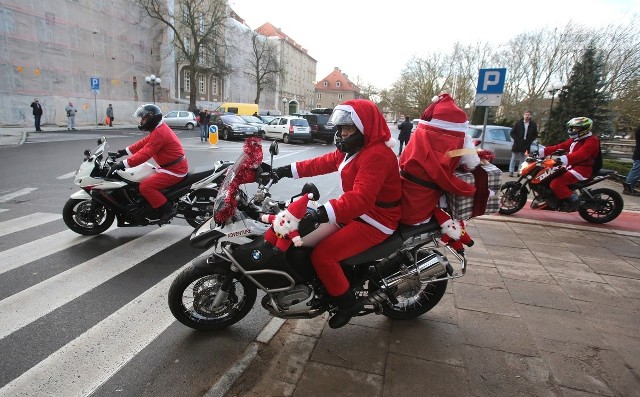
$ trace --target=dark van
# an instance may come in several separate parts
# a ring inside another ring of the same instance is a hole
[[[328,123],[332,112],[327,113],[329,114],[324,113],[320,114],[312,113],[296,114],[296,116],[304,118],[307,120],[311,128],[312,139],[324,141],[328,144],[332,144],[338,127]]]

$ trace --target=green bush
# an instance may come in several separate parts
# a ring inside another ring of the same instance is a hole
[[[624,176],[628,175],[629,172],[633,164],[632,162],[628,162],[616,160],[608,159],[603,159],[603,164],[602,168],[614,170],[619,174]]]

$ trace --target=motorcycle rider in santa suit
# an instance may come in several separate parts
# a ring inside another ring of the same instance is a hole
[[[182,144],[171,128],[162,121],[162,113],[159,107],[153,104],[147,104],[139,107],[133,116],[140,119],[139,129],[150,132],[147,136],[127,148],[118,150],[118,156],[131,155],[130,157],[113,165],[109,173],[139,165],[153,158],[159,167],[154,174],[143,180],[139,186],[140,193],[157,212],[160,223],[165,223],[175,215],[172,205],[160,191],[178,183],[187,175],[189,167]]]
[[[329,320],[330,328],[344,327],[362,308],[363,304],[355,295],[338,262],[364,251],[382,242],[396,230],[401,213],[400,201],[401,189],[397,158],[392,148],[395,144],[383,115],[372,101],[355,98],[336,106],[330,120],[338,129],[335,140],[336,150],[328,154],[275,169],[275,173],[279,178],[286,177],[299,178],[326,174],[338,171],[344,193],[339,198],[330,200],[318,208],[316,222],[337,225],[336,231],[318,243],[311,254],[311,261],[328,294],[335,299],[338,310]]]
[[[593,167],[600,151],[600,144],[599,139],[591,132],[593,121],[586,117],[577,117],[567,121],[569,139],[559,144],[542,149],[538,154],[542,157],[551,154],[559,149],[564,150],[565,154],[557,157],[556,160],[566,167],[567,171],[551,181],[550,187],[558,199],[564,201],[564,205],[563,210],[569,212],[576,211],[579,206],[579,198],[577,194],[571,190],[568,186],[577,182],[588,179],[593,174]]]

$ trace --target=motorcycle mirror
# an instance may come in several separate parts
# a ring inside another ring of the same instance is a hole
[[[305,184],[302,189],[302,195],[305,195],[311,193],[313,194],[313,200],[315,201],[319,200],[320,196],[320,194],[318,188],[312,183],[305,183]]]
[[[279,153],[279,149],[277,141],[273,141],[271,145],[270,144],[269,153],[273,156],[278,155]]]

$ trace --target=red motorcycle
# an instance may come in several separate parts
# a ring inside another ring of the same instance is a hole
[[[550,182],[568,170],[551,157],[539,158],[535,155],[527,157],[520,167],[518,180],[504,183],[500,190],[500,206],[499,213],[509,215],[516,213],[526,205],[529,190],[533,195],[531,209],[572,212],[562,200],[557,199],[550,187]],[[622,196],[616,191],[606,188],[590,189],[589,187],[611,177],[615,172],[611,170],[601,169],[586,180],[568,186],[579,195],[579,206],[577,210],[580,216],[588,222],[602,224],[614,220],[622,211],[624,204]],[[554,156],[563,154],[557,151]]]

